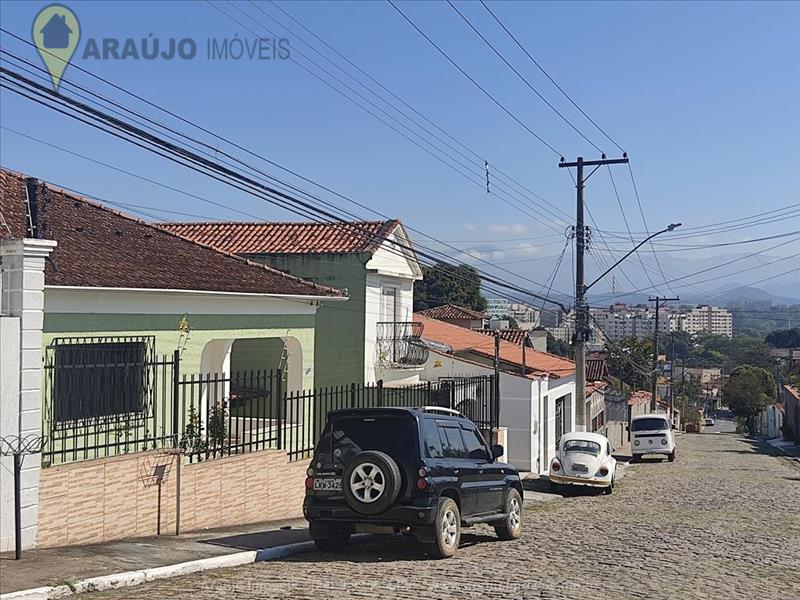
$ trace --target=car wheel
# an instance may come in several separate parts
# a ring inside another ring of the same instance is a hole
[[[676,452],[674,449],[668,456],[668,461],[673,463],[676,457]]]
[[[461,531],[460,512],[456,503],[452,498],[440,498],[436,517],[434,523],[434,541],[428,545],[428,550],[433,557],[439,559],[452,557],[458,549]]]
[[[610,495],[613,493],[614,485],[615,481],[613,477],[612,478],[610,485],[604,488],[603,489],[603,493],[606,495]]]
[[[388,509],[396,499],[400,491],[401,483],[401,475],[397,463],[388,455],[382,452],[374,451],[366,451],[358,454],[348,463],[343,474],[343,491],[347,504],[356,512],[367,515],[377,515]]]
[[[554,494],[558,494],[560,490],[559,485],[553,481],[551,479],[548,483],[548,487],[550,492]]]
[[[511,488],[507,495],[505,508],[506,516],[501,523],[494,526],[496,534],[501,540],[510,540],[517,539],[522,534],[523,518],[522,499],[517,489]]]
[[[641,455],[632,455],[630,463],[637,463],[641,461]]]
[[[329,526],[327,529],[326,536],[321,538],[314,538],[314,542],[318,550],[325,552],[337,552],[342,550],[349,545],[351,534],[349,531],[338,530]]]

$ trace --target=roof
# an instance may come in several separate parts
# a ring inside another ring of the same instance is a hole
[[[215,248],[222,251],[240,255],[277,254],[305,254],[309,253],[328,254],[374,252],[401,223],[397,220],[380,221],[357,221],[346,223],[285,222],[195,222],[158,224],[161,228],[186,238]]]
[[[604,358],[586,358],[586,379],[590,381],[599,381],[605,379],[608,373],[607,370],[607,364]]]
[[[432,319],[443,320],[465,319],[474,320],[481,320],[489,318],[485,314],[468,308],[451,304],[447,304],[419,311],[415,313]]]
[[[62,189],[37,182],[35,197],[37,209],[36,225],[40,237],[58,242],[45,266],[45,283],[49,286],[192,290],[225,292],[336,297],[345,296],[343,291],[319,285],[262,265],[192,242],[135,218],[108,208]],[[26,176],[0,168],[0,210],[8,226],[8,231],[0,224],[0,238],[20,239],[26,237],[27,229]]]
[[[586,396],[587,398],[596,392],[599,392],[604,390],[608,387],[608,383],[604,381],[589,381],[586,385]]]
[[[652,396],[651,392],[644,390],[639,390],[632,393],[627,403],[632,406],[640,403],[650,402]]]
[[[451,348],[454,353],[468,352],[489,358],[494,358],[494,340],[478,332],[427,317],[420,313],[415,313],[414,320],[422,322],[424,326],[422,336],[423,340],[445,344]],[[574,362],[548,353],[537,351],[531,348],[525,348],[525,363],[530,379],[542,375],[549,375],[556,378],[573,374],[575,370]],[[522,355],[523,347],[500,339],[500,358],[502,362],[522,368]]]
[[[497,333],[501,339],[517,345],[521,345],[525,343],[528,338],[528,332],[520,329],[502,329],[498,330],[484,329],[477,329],[476,332],[492,337]]]
[[[800,388],[797,387],[789,384],[784,384],[784,389],[795,398],[795,399],[800,400]]]

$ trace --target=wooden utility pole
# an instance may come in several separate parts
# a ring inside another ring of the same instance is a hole
[[[658,346],[659,332],[659,311],[661,303],[669,301],[679,301],[679,297],[670,298],[657,296],[649,298],[649,302],[655,302],[655,314],[653,352],[651,378],[651,390],[652,394],[650,408],[653,413],[657,411],[657,403],[656,399],[657,385]]]
[[[577,198],[576,205],[576,267],[575,290],[575,332],[574,345],[576,369],[575,412],[575,431],[586,431],[586,342],[590,336],[588,307],[586,301],[586,287],[584,277],[584,257],[586,246],[586,228],[584,222],[584,191],[585,183],[598,168],[605,165],[629,163],[627,155],[620,159],[607,159],[603,153],[602,159],[585,161],[582,157],[578,157],[576,162],[566,162],[563,158],[559,164],[559,168],[567,168],[576,167],[577,172],[576,181]],[[588,176],[584,176],[584,169],[588,166],[595,166]]]

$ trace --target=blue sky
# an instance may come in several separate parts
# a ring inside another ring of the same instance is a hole
[[[490,6],[564,89],[629,152],[650,230],[678,221],[696,227],[796,204],[800,187],[799,49],[796,28],[800,18],[799,3],[550,3],[492,2]],[[206,40],[256,37],[206,2],[67,2],[81,20],[82,38],[73,62],[339,192],[457,246],[540,283],[548,276],[564,243],[553,231],[553,218],[530,206],[536,218],[520,213],[440,163],[302,69],[304,53],[356,87],[300,41],[311,41],[340,66],[348,66],[268,3],[238,3],[258,24],[225,2],[218,5],[263,37],[274,37],[264,26],[289,40],[292,60],[98,60],[81,58],[87,38],[195,38],[204,55]],[[574,211],[574,187],[556,156],[493,104],[448,63],[385,2],[303,2],[280,6],[423,114],[495,166],[571,215]],[[2,125],[265,219],[290,220],[293,216],[3,91],[0,95]],[[525,87],[475,35],[445,2],[400,3],[401,8],[462,66],[526,124],[570,159],[598,154]],[[2,165],[108,200],[190,213],[217,219],[241,219],[237,215],[44,146],[3,129],[0,150]],[[619,154],[536,69],[477,2],[458,6],[537,89],[609,155]],[[793,239],[783,238],[762,243],[659,255],[668,279]],[[719,278],[703,288],[733,281],[747,283],[790,268],[786,261],[741,273],[744,268],[795,254],[800,242],[794,242],[695,279]],[[623,232],[624,224],[606,172],[598,172],[587,187],[587,203],[601,230]],[[4,2],[0,7],[3,27],[29,39],[32,20],[46,2]],[[700,244],[756,238],[797,230],[798,217],[780,222],[681,242]],[[616,166],[615,175],[626,216],[635,232],[644,230],[626,168]],[[64,76],[153,115],[157,114],[69,67]],[[34,50],[3,34],[2,47],[41,64]],[[566,291],[571,287],[568,252],[554,287]],[[638,262],[632,261],[625,272],[637,286],[649,285]],[[797,272],[769,282],[778,291],[800,283]],[[616,289],[633,287],[620,272],[615,279]],[[595,257],[589,258],[589,274],[600,272]],[[296,32],[288,33],[275,19]]]

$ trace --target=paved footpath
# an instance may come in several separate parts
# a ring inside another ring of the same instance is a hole
[[[202,573],[114,591],[88,595],[83,598],[211,600],[233,598],[447,598],[646,599],[650,600],[706,598],[760,600],[784,600],[800,598],[800,468],[788,459],[766,453],[770,447],[753,443],[732,433],[710,433],[680,436],[676,463],[655,461],[632,465],[612,496],[571,496],[560,502],[526,502],[525,534],[515,542],[499,542],[488,527],[472,528],[462,536],[462,546],[453,560],[429,560],[414,541],[396,536],[355,545],[338,556],[314,552],[289,559]]]

